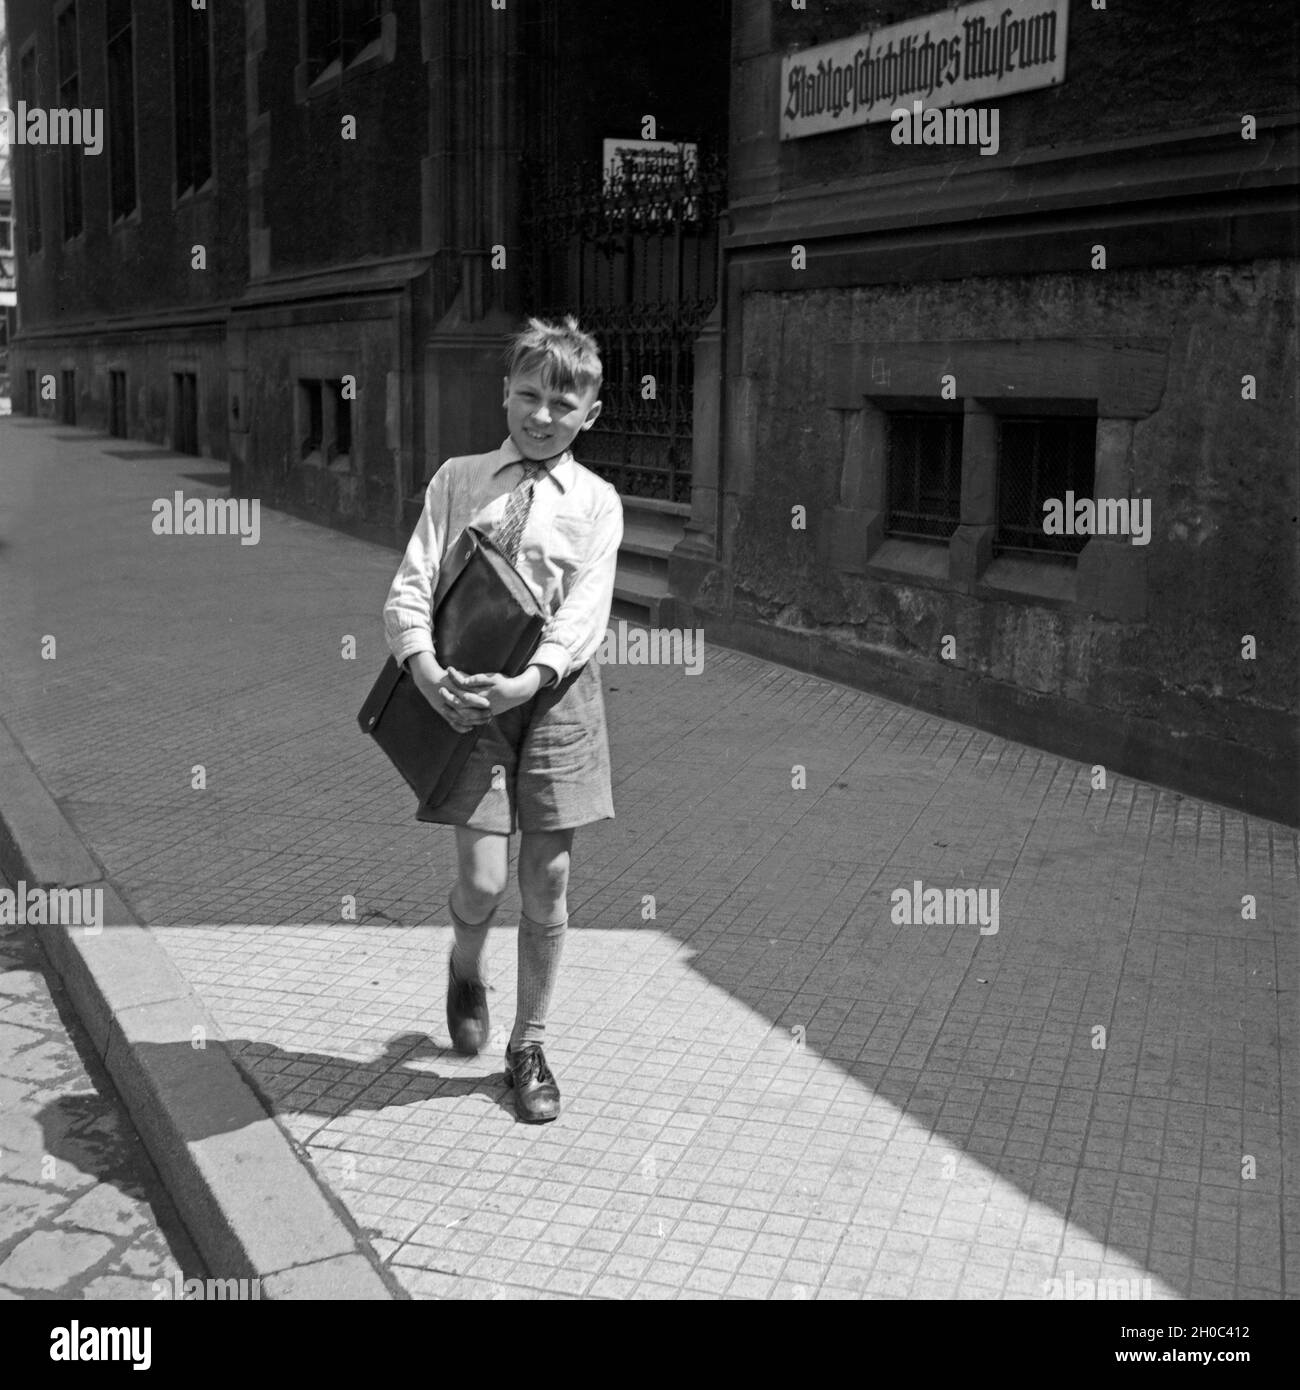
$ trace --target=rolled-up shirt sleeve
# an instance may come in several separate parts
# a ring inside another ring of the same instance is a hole
[[[383,611],[385,637],[392,656],[400,663],[420,652],[435,652],[432,630],[432,604],[446,536],[449,514],[450,469],[444,466],[437,471],[426,489],[423,509],[391,587]]]
[[[591,552],[574,577],[559,606],[544,628],[541,643],[531,660],[552,667],[561,679],[587,662],[601,644],[606,630],[612,605],[619,548],[623,537],[623,517],[621,501],[616,490],[609,487],[604,504],[593,517]]]

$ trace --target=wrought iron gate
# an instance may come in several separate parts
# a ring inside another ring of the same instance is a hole
[[[689,504],[695,340],[717,299],[719,217],[725,200],[725,172],[720,158],[703,150],[689,162],[682,153],[646,153],[612,173],[597,168],[563,175],[533,172],[527,183],[530,197],[525,216],[529,266],[529,311],[549,318],[572,312],[600,343],[605,372],[602,415],[580,444],[581,461],[611,481],[624,494]]]

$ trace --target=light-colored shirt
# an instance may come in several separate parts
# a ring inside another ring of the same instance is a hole
[[[531,508],[522,534],[516,565],[549,616],[532,662],[554,668],[559,679],[586,663],[603,641],[611,610],[618,552],[623,534],[622,503],[616,489],[566,452],[535,480]],[[433,652],[432,600],[442,559],[471,522],[491,536],[501,528],[509,495],[525,475],[519,450],[509,438],[493,453],[448,459],[427,484],[423,509],[384,605],[383,618],[389,651],[399,663],[422,651]]]

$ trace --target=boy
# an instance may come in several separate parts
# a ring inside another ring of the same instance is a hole
[[[559,1089],[541,1048],[567,921],[566,893],[574,828],[614,816],[601,678],[593,657],[607,629],[623,522],[618,491],[574,460],[569,445],[599,417],[602,368],[596,342],[569,316],[561,326],[532,319],[511,345],[504,401],[509,437],[494,453],[449,459],[428,484],[423,511],[383,608],[387,645],[435,709],[457,730],[481,729],[473,753],[446,800],[417,818],[455,826],[459,873],[448,899],[454,931],[446,1006],[448,1029],[457,1052],[474,1056],[490,1033],[482,948],[507,884],[510,834],[521,830],[518,876],[522,908],[518,939],[518,992],[515,1022],[506,1051],[506,1075],[522,1122],[548,1122],[559,1114]],[[431,632],[432,600],[442,559],[471,521],[506,551],[550,615],[531,666],[518,678],[443,669],[437,661]]]

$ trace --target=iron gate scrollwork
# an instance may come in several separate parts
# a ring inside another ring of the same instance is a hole
[[[682,151],[647,151],[610,173],[598,167],[559,174],[533,170],[526,183],[531,195],[525,213],[529,312],[552,318],[571,312],[600,342],[605,372],[602,415],[581,442],[581,460],[627,495],[690,504],[695,339],[717,300],[719,218],[725,201],[725,171],[721,157],[702,149],[689,160]]]

